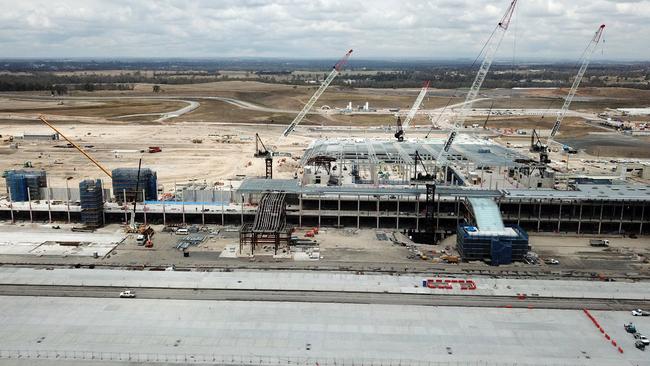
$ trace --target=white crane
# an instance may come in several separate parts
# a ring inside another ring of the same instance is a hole
[[[402,125],[405,131],[409,126],[411,121],[414,117],[422,103],[429,89],[430,81],[426,81],[421,90],[416,100]]]
[[[415,116],[427,93],[431,81],[426,81],[423,86],[420,92],[408,114],[406,118],[403,123],[398,117],[397,130],[395,136],[399,141],[403,141],[404,132],[409,126],[411,121]]]
[[[548,154],[549,147],[560,128],[562,122],[576,93],[579,85],[584,76],[593,54],[602,38],[605,27],[604,23],[598,28],[581,57],[581,66],[561,109],[558,113],[555,123],[547,140],[546,145],[542,147],[540,154],[540,163],[549,163]]]
[[[324,92],[333,80],[340,72],[342,68],[347,62],[353,50],[349,50],[343,58],[334,65],[331,72],[318,89],[291,123],[284,131],[282,134],[282,137],[287,137],[303,119],[319,98]]]
[[[455,120],[452,130],[449,134],[447,139],[436,159],[438,167],[443,167],[446,163],[446,156],[450,148],[460,129],[462,129],[467,116],[473,102],[477,97],[482,84],[492,64],[495,54],[499,47],[510,24],[510,22],[516,6],[517,0],[513,0],[485,45],[485,56],[473,83],[459,112]]]

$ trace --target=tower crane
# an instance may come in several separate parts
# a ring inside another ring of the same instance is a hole
[[[395,138],[400,142],[404,140],[404,132],[409,126],[411,121],[415,116],[427,93],[431,81],[426,81],[423,86],[419,94],[404,121],[402,122],[398,116],[397,129],[395,134]]]
[[[340,73],[340,71],[346,63],[353,51],[351,48],[345,55],[345,56],[334,65],[331,72],[318,89],[291,123],[282,133],[282,137],[287,137],[295,128],[302,120],[331,83],[336,76]]]
[[[545,164],[550,163],[549,154],[550,144],[554,142],[554,139],[561,126],[561,124],[576,93],[579,85],[584,76],[590,62],[591,58],[601,39],[605,28],[605,24],[601,24],[587,46],[580,59],[581,65],[576,77],[560,111],[559,110],[555,122],[545,145],[540,146],[540,163]]]
[[[485,56],[472,85],[466,97],[465,101],[462,105],[454,123],[453,127],[437,157],[437,165],[441,167],[447,164],[446,156],[460,129],[462,129],[472,104],[478,95],[480,89],[492,64],[495,55],[509,27],[517,2],[517,0],[512,0],[508,8],[489,38],[484,47],[485,51]]]

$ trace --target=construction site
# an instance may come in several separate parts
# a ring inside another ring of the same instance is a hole
[[[607,86],[603,65],[606,25],[598,23],[580,32],[580,47],[558,68],[562,87],[529,87],[557,82],[529,75],[554,75],[540,65],[525,63],[520,81],[515,71],[517,0],[509,0],[485,13],[492,24],[476,26],[482,34],[477,58],[457,72],[445,69],[446,81],[473,80],[457,90],[434,78],[410,78],[424,73],[416,67],[390,68],[353,65],[365,50],[347,45],[336,62],[307,60],[305,70],[288,61],[272,68],[256,58],[219,61],[236,65],[229,69],[204,71],[194,59],[186,69],[155,61],[162,69],[138,69],[139,60],[128,60],[123,70],[105,70],[92,61],[29,62],[34,75],[52,80],[74,80],[68,84],[51,83],[48,90],[0,92],[0,335],[0,364],[67,364],[353,365],[484,366],[527,365],[650,365],[643,352],[650,342],[642,333],[650,323],[650,101],[650,89]],[[503,46],[513,43],[512,72],[507,68]],[[629,72],[617,80],[650,84],[650,77],[634,81]],[[501,88],[503,80],[527,86]],[[71,62],[80,62],[87,70],[68,68]],[[79,82],[105,78],[113,83]],[[9,79],[25,76],[8,70]],[[369,87],[368,75],[379,75]]]

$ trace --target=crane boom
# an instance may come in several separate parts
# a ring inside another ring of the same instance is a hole
[[[416,114],[427,93],[431,81],[426,81],[423,86],[417,98],[407,116],[405,120],[402,124],[402,129],[405,130],[409,127],[411,121]]]
[[[557,117],[546,144],[547,147],[552,141],[559,130],[562,122],[575,95],[580,83],[583,78],[592,56],[596,48],[602,37],[605,26],[603,23],[599,27],[584,52],[581,59],[581,66],[561,109],[558,113]]]
[[[112,174],[95,159],[87,153],[78,145],[63,134],[54,126],[46,120],[44,116],[40,115],[39,119],[57,133],[87,158],[95,165],[112,179]]]
[[[454,123],[452,130],[449,134],[442,148],[437,157],[437,165],[441,166],[446,163],[446,156],[451,146],[459,131],[463,126],[473,102],[476,98],[490,68],[492,64],[495,55],[501,43],[508,28],[516,6],[517,0],[512,0],[507,10],[501,19],[487,43],[485,47],[485,55],[478,72],[470,89]]]
[[[333,80],[340,72],[342,68],[347,62],[353,50],[349,50],[343,58],[333,66],[332,70],[328,76],[321,85],[318,89],[291,123],[284,131],[282,134],[282,137],[287,137],[303,119],[319,98],[324,92]]]

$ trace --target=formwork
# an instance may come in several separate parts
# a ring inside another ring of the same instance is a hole
[[[523,261],[524,257],[530,249],[527,233],[520,227],[516,225],[506,225],[507,230],[501,233],[495,232],[482,232],[474,226],[462,225],[457,226],[457,249],[463,260],[468,261],[480,260],[481,261],[488,260],[494,265],[510,264],[514,261]]]
[[[142,168],[139,173],[139,180],[138,177],[138,168],[117,168],[112,171],[112,180],[113,194],[116,201],[121,203],[125,201],[128,202],[150,200],[157,200],[157,173],[148,168]]]
[[[94,227],[99,227],[103,226],[104,222],[103,218],[104,202],[102,190],[102,181],[99,179],[95,180],[84,180],[79,183],[81,214],[81,222],[87,226]]]
[[[39,200],[42,198],[40,194],[40,188],[47,187],[46,171],[26,170],[11,170],[5,172],[6,185],[8,193],[13,201],[18,201]]]

